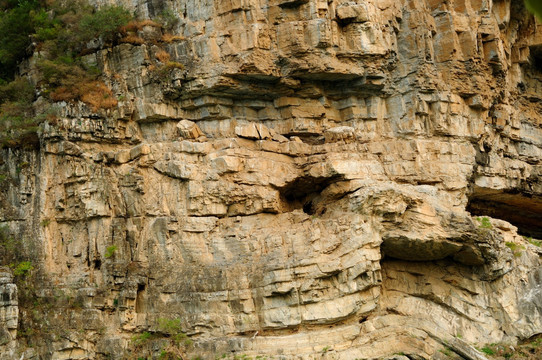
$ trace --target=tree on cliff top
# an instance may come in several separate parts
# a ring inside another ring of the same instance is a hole
[[[34,24],[31,17],[31,13],[40,7],[39,2],[30,0],[24,1],[9,1],[5,0],[0,2],[0,34],[3,34],[0,38],[0,79],[12,80],[20,60],[26,57],[26,51],[31,42],[29,37],[34,31]]]
[[[74,58],[81,54],[85,49],[88,42],[99,37],[106,44],[110,44],[115,40],[115,36],[120,28],[128,23],[133,18],[128,10],[120,6],[103,6],[97,9],[89,5],[88,0],[74,0],[69,2],[54,0],[0,0],[0,80],[10,81],[14,79],[19,63],[30,55],[31,45],[43,51],[51,61],[60,58]]]

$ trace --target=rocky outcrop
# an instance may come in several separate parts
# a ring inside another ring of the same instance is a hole
[[[4,350],[0,358],[5,359],[14,358],[17,334],[18,318],[18,304],[17,287],[13,282],[13,276],[11,272],[8,268],[2,267],[0,269],[0,348]]]
[[[119,98],[118,109],[94,111],[83,104],[56,103],[59,119],[42,127],[39,150],[3,149],[0,168],[6,179],[0,184],[1,220],[25,240],[43,277],[35,294],[41,299],[71,299],[56,303],[63,315],[45,313],[47,324],[55,324],[48,340],[22,340],[13,349],[27,358],[38,354],[55,359],[124,358],[143,350],[155,356],[172,351],[167,342],[184,332],[191,342],[174,344],[177,352],[203,358],[257,356],[291,359],[408,359],[485,358],[474,348],[489,343],[515,343],[542,332],[542,280],[540,253],[542,188],[540,178],[542,152],[540,69],[541,28],[519,3],[508,0],[401,1],[277,0],[203,1],[189,0],[163,1],[138,0],[129,3],[141,18],[151,18],[168,9],[179,18],[173,41],[163,41],[155,28],[141,30],[143,45],[123,44],[86,55],[85,62],[104,68],[104,79]],[[157,51],[166,51],[173,61],[185,65],[169,68],[157,59]],[[35,352],[23,352],[32,341],[37,344]]]

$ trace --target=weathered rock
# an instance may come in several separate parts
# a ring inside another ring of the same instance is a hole
[[[324,134],[325,140],[326,143],[333,142],[342,141],[347,142],[351,142],[355,141],[355,130],[353,127],[345,126],[339,126],[341,127],[336,127],[328,129]]]
[[[187,120],[181,120],[177,125],[177,129],[179,130],[180,136],[186,139],[196,139],[204,135],[200,128],[197,125],[197,124],[191,121]]]
[[[252,123],[250,123],[250,124],[242,126],[237,126],[235,129],[235,134],[240,137],[250,139],[260,139],[260,134],[258,131],[256,124]]]
[[[15,357],[15,341],[17,337],[17,333],[19,313],[18,302],[17,287],[13,281],[13,276],[11,270],[6,267],[0,267],[0,351],[0,359],[9,359]]]
[[[345,2],[347,3],[342,3],[338,5],[336,10],[337,16],[340,20],[348,20],[358,22],[365,22],[370,20],[368,8],[368,5],[365,3],[358,4],[354,2]]]
[[[473,347],[496,342],[513,343],[542,333],[541,270],[539,239],[542,235],[542,139],[540,27],[518,1],[369,1],[308,0],[176,1],[136,0],[122,3],[144,20],[168,13],[179,19],[173,30],[146,27],[140,34],[150,41],[142,46],[123,44],[84,56],[87,62],[103,66],[105,78],[124,99],[118,109],[95,113],[80,104],[58,104],[58,124],[44,124],[39,150],[1,149],[0,167],[0,221],[23,239],[44,279],[34,285],[39,303],[50,302],[54,313],[40,307],[41,321],[50,328],[52,336],[30,335],[35,350],[26,350],[24,340],[15,338],[17,321],[24,326],[36,325],[32,308],[18,308],[24,316],[16,317],[15,288],[10,280],[0,285],[7,297],[0,309],[0,337],[8,340],[4,358],[88,358],[159,357],[182,330],[195,344],[176,357],[278,357],[286,359],[444,359],[447,351],[458,358],[484,359]],[[164,50],[185,68],[157,78],[156,51]],[[177,334],[165,333],[164,318],[169,320]],[[145,331],[152,335],[147,343],[136,344]]]

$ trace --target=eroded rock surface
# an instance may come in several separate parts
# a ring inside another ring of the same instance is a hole
[[[10,270],[4,267],[0,267],[0,346],[3,350],[4,354],[0,355],[2,359],[16,356],[15,355],[15,341],[17,336],[18,316],[18,304],[17,287],[13,281],[13,276]]]
[[[182,349],[191,356],[262,356],[285,359],[446,359],[446,353],[469,359],[484,359],[474,346],[502,342],[514,343],[542,332],[542,271],[539,248],[528,237],[542,238],[542,116],[541,67],[542,27],[524,10],[522,2],[509,0],[397,1],[284,0],[170,1],[139,0],[127,3],[142,18],[151,18],[168,8],[179,18],[173,42],[156,42],[156,29],[139,34],[147,40],[143,45],[123,44],[87,55],[84,61],[104,68],[106,80],[120,99],[118,109],[94,112],[82,104],[57,104],[61,115],[56,124],[44,124],[39,151],[3,150],[0,166],[7,179],[0,184],[1,220],[30,244],[43,277],[37,295],[45,299],[71,298],[51,323],[63,330],[29,353],[21,336],[19,353],[28,358],[39,354],[56,359],[121,358],[136,354],[134,337],[145,332],[160,335],[159,319],[179,319],[193,344]],[[164,50],[185,68],[158,73],[157,51]],[[155,357],[164,349],[156,345]]]

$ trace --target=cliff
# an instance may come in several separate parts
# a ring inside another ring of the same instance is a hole
[[[0,159],[0,220],[32,260],[32,276],[15,286],[7,268],[0,275],[0,359],[64,359],[181,358],[356,359],[484,359],[487,354],[475,350],[491,343],[515,345],[542,332],[542,274],[540,241],[542,230],[542,27],[524,8],[522,2],[507,0],[369,0],[363,1],[319,0],[117,0],[144,20],[169,11],[177,20],[170,32],[149,23],[136,31],[138,40],[109,47],[94,45],[83,60],[103,70],[102,79],[119,103],[112,109],[98,109],[81,102],[55,102],[58,117],[41,125],[37,148],[3,148]],[[37,51],[20,70],[35,83]]]

